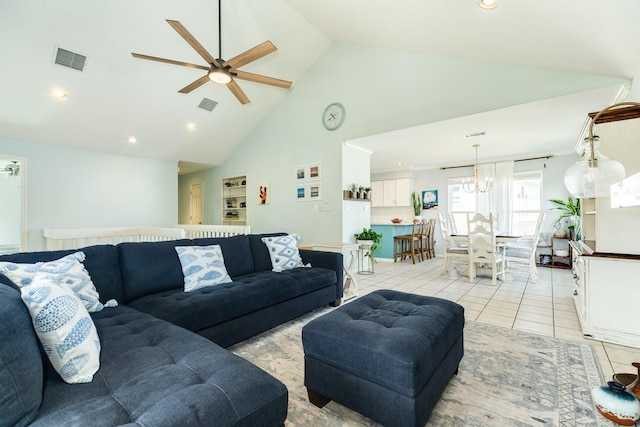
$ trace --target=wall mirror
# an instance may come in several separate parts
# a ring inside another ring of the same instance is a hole
[[[0,200],[3,200],[0,204],[0,254],[12,253],[27,250],[26,245],[26,223],[25,198],[26,187],[25,183],[26,167],[26,159],[21,157],[5,155],[0,155]]]

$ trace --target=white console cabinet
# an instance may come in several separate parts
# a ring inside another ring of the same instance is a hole
[[[571,242],[573,249],[574,297],[579,320],[585,337],[632,347],[640,348],[640,317],[636,311],[640,300],[640,207],[611,207],[611,197],[602,197],[595,199],[581,199],[582,241]],[[640,145],[636,143],[640,134],[640,118],[623,119],[615,116],[620,109],[605,123],[598,124],[596,130],[602,142],[602,150],[611,158],[622,162],[628,176],[640,172]]]
[[[591,255],[583,252],[579,242],[571,242],[574,247],[574,261],[573,265],[574,281],[574,299],[580,323],[585,337],[632,347],[640,348],[640,317],[637,313],[637,306],[640,299],[640,260],[621,257],[614,257]]]

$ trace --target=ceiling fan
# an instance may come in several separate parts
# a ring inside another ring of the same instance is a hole
[[[248,104],[250,100],[234,79],[240,79],[270,85],[287,89],[291,88],[292,82],[243,71],[237,69],[243,66],[278,50],[270,41],[266,41],[228,60],[222,59],[221,18],[220,0],[218,4],[219,51],[217,59],[212,56],[179,21],[171,20],[166,20],[209,65],[205,66],[140,54],[132,52],[132,57],[204,70],[208,73],[178,91],[187,94],[209,81],[226,85],[241,104]]]

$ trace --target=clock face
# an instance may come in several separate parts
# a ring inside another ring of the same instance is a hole
[[[344,107],[339,103],[333,103],[326,107],[324,111],[322,119],[324,125],[326,129],[331,130],[335,130],[339,128],[344,122],[346,113]]]

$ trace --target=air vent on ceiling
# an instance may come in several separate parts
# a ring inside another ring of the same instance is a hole
[[[198,106],[198,108],[201,108],[206,110],[210,112],[215,108],[218,103],[218,102],[212,100],[205,97],[202,100]]]
[[[56,53],[55,59],[54,63],[64,66],[78,70],[83,71],[87,57],[61,48],[57,48]]]
[[[483,131],[481,131],[477,132],[471,133],[464,135],[464,138],[470,138],[482,136],[486,135],[487,134]]]

